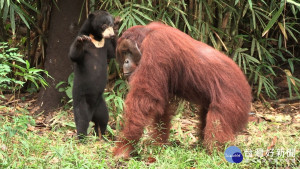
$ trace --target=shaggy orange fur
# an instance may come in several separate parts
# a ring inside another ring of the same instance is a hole
[[[154,126],[161,123],[163,130],[157,130],[158,139],[163,143],[167,141],[169,135],[170,123],[172,112],[168,111],[170,99],[176,96],[180,97],[196,104],[201,105],[202,109],[199,114],[199,119],[201,123],[199,127],[201,138],[205,146],[210,150],[215,146],[223,145],[226,142],[233,140],[236,133],[244,128],[248,121],[252,97],[251,94],[251,89],[243,73],[234,61],[224,54],[204,43],[195,40],[179,30],[157,22],[153,22],[146,26],[135,26],[125,31],[118,41],[117,52],[117,58],[121,66],[124,61],[122,52],[126,46],[121,49],[119,45],[125,40],[130,40],[134,46],[140,49],[141,56],[133,54],[137,67],[130,77],[129,81],[130,89],[125,101],[125,112],[124,116],[125,122],[123,130],[116,147],[114,150],[114,155],[120,157],[128,158],[133,150],[133,146],[142,137],[143,131],[145,126],[151,124]],[[133,47],[128,47],[129,52]]]

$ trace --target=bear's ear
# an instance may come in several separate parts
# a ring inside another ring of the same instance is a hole
[[[119,25],[122,20],[121,17],[117,16],[116,18],[115,16],[114,23],[115,25]]]
[[[117,36],[119,31],[119,26],[122,20],[121,17],[118,16],[114,18],[114,27],[113,25],[114,32]]]
[[[95,15],[94,13],[90,13],[88,16],[88,19],[92,19],[96,16]]]

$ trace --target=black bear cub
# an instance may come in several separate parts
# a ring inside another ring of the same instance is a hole
[[[105,101],[102,95],[106,86],[107,78],[107,58],[111,58],[115,57],[116,37],[114,29],[118,25],[119,21],[118,19],[115,20],[107,11],[97,11],[90,14],[82,26],[75,40],[70,47],[69,56],[74,63],[74,79],[72,95],[73,93],[73,107],[78,138],[82,139],[87,135],[87,131],[90,121],[93,121],[95,124],[94,128],[97,135],[101,137],[105,132],[107,125],[109,116]],[[98,132],[100,127],[101,134]]]

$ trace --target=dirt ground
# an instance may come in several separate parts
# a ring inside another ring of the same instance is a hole
[[[295,127],[298,130],[300,130],[300,98],[287,98],[266,102],[256,101],[252,103],[252,106],[249,118],[249,122],[253,122],[260,123],[264,121],[278,123],[282,125],[287,125]],[[40,130],[50,130],[52,125],[55,118],[63,109],[63,108],[57,110],[44,116],[41,111],[40,114],[36,114],[37,107],[34,107],[37,99],[37,95],[29,95],[23,94],[20,99],[16,99],[11,95],[6,95],[4,99],[2,98],[0,101],[0,115],[7,116],[18,116],[19,110],[28,110],[28,113],[32,115],[36,120],[36,126],[33,126]],[[181,126],[182,130],[190,130],[191,126],[193,128],[197,126],[198,122],[197,118],[195,118],[195,114],[188,108],[189,106],[184,106],[188,109],[185,109],[180,118],[175,118],[173,119],[179,123],[175,123]],[[72,121],[73,117],[72,110],[68,109],[63,111],[69,114],[61,120],[67,119]],[[75,135],[76,132],[75,129],[69,131],[68,135]],[[195,130],[192,135],[197,135]],[[115,122],[110,121],[110,125]]]

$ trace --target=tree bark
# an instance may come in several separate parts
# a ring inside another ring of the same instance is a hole
[[[38,95],[38,101],[37,103],[40,108],[38,112],[44,111],[46,113],[52,111],[63,105],[62,104],[61,101],[64,96],[66,96],[65,93],[59,92],[55,87],[58,83],[62,81],[66,81],[73,69],[73,65],[68,57],[69,48],[77,33],[80,27],[76,25],[81,25],[82,21],[84,21],[86,17],[85,12],[85,8],[81,7],[85,5],[82,0],[58,0],[57,6],[53,5],[51,13],[50,24],[48,38],[48,43],[46,51],[45,68],[48,72],[54,79],[46,78],[49,83],[49,87],[45,89],[43,87],[40,91]],[[81,9],[83,10],[81,15]]]

